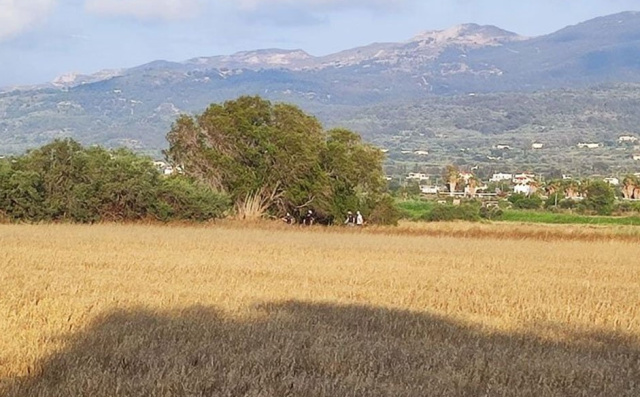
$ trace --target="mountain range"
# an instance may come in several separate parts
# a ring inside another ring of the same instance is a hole
[[[201,111],[209,104],[248,94],[258,94],[273,100],[292,102],[317,115],[329,125],[346,124],[354,113],[354,109],[378,107],[382,105],[427,101],[440,96],[461,97],[506,92],[536,92],[561,89],[577,89],[621,83],[640,83],[640,12],[628,12],[597,18],[541,37],[526,37],[491,26],[465,24],[442,31],[426,31],[402,43],[377,43],[317,58],[301,50],[270,49],[242,52],[225,56],[201,57],[181,62],[157,61],[129,69],[107,70],[90,75],[68,74],[42,85],[26,87],[10,87],[0,90],[0,144],[4,152],[11,153],[39,145],[55,137],[72,136],[86,143],[98,143],[110,146],[128,146],[141,150],[156,150],[165,146],[164,137],[172,121],[180,113]]]

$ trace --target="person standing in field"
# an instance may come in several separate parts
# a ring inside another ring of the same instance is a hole
[[[360,227],[364,225],[364,219],[360,211],[357,211],[356,222],[357,226],[361,226]]]

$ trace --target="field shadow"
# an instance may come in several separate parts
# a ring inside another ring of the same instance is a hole
[[[619,334],[591,333],[569,335],[571,343],[550,343],[529,335],[486,334],[477,329],[436,316],[370,307],[306,303],[297,301],[260,306],[254,319],[242,321],[230,320],[211,308],[195,307],[179,311],[157,312],[143,309],[111,312],[96,320],[84,330],[68,338],[62,351],[39,363],[32,376],[16,379],[5,379],[0,395],[8,396],[387,396],[640,396],[640,345],[636,339]]]

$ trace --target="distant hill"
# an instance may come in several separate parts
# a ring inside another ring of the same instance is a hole
[[[640,83],[640,13],[628,12],[596,19],[563,29],[550,35],[528,38],[495,27],[467,24],[440,31],[423,32],[403,43],[378,43],[321,57],[314,57],[301,50],[272,49],[242,52],[227,56],[202,57],[181,62],[157,61],[129,69],[103,71],[93,75],[65,75],[50,83],[34,87],[9,88],[0,93],[0,146],[6,154],[39,145],[55,137],[73,136],[88,144],[97,143],[113,146],[125,145],[141,150],[156,150],[164,146],[164,136],[178,113],[200,111],[209,104],[247,94],[258,94],[274,100],[297,103],[329,124],[354,124],[354,109],[383,109],[386,105],[399,110],[401,103],[432,101],[441,96],[461,99],[469,96],[505,92],[529,93],[561,89],[580,89],[605,84],[612,87],[619,83]],[[371,136],[373,129],[360,131]],[[479,123],[489,129],[487,120]]]

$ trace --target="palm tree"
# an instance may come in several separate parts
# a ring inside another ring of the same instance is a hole
[[[474,176],[470,178],[469,178],[467,184],[468,182],[467,189],[468,195],[471,197],[475,197],[476,193],[477,193],[478,187],[480,182],[479,179]]]
[[[448,165],[446,168],[443,176],[448,186],[449,190],[451,196],[453,196],[456,190],[456,188],[459,182],[460,175],[460,171],[456,166],[452,165]]]
[[[580,186],[578,182],[574,180],[568,180],[563,182],[565,195],[568,199],[575,199],[577,196],[578,198]]]
[[[640,192],[635,192],[639,189],[638,182],[638,178],[633,175],[627,175],[623,180],[622,194],[625,199],[629,199],[640,198]]]
[[[528,183],[529,188],[529,195],[531,195],[535,194],[538,190],[540,186],[539,182],[535,180],[533,180]]]
[[[586,180],[579,181],[578,184],[578,192],[579,196],[584,197],[586,197],[589,187],[592,183],[592,180],[588,179],[584,179]]]
[[[547,194],[547,195],[551,196],[561,191],[562,189],[562,181],[557,179],[547,182],[545,189]]]
[[[563,183],[562,180],[560,180],[556,179],[548,182],[546,187],[545,188],[546,192],[549,197],[555,196],[555,206],[557,206],[559,198],[559,195],[561,192],[562,196],[560,199],[564,198],[564,192],[562,188]]]

